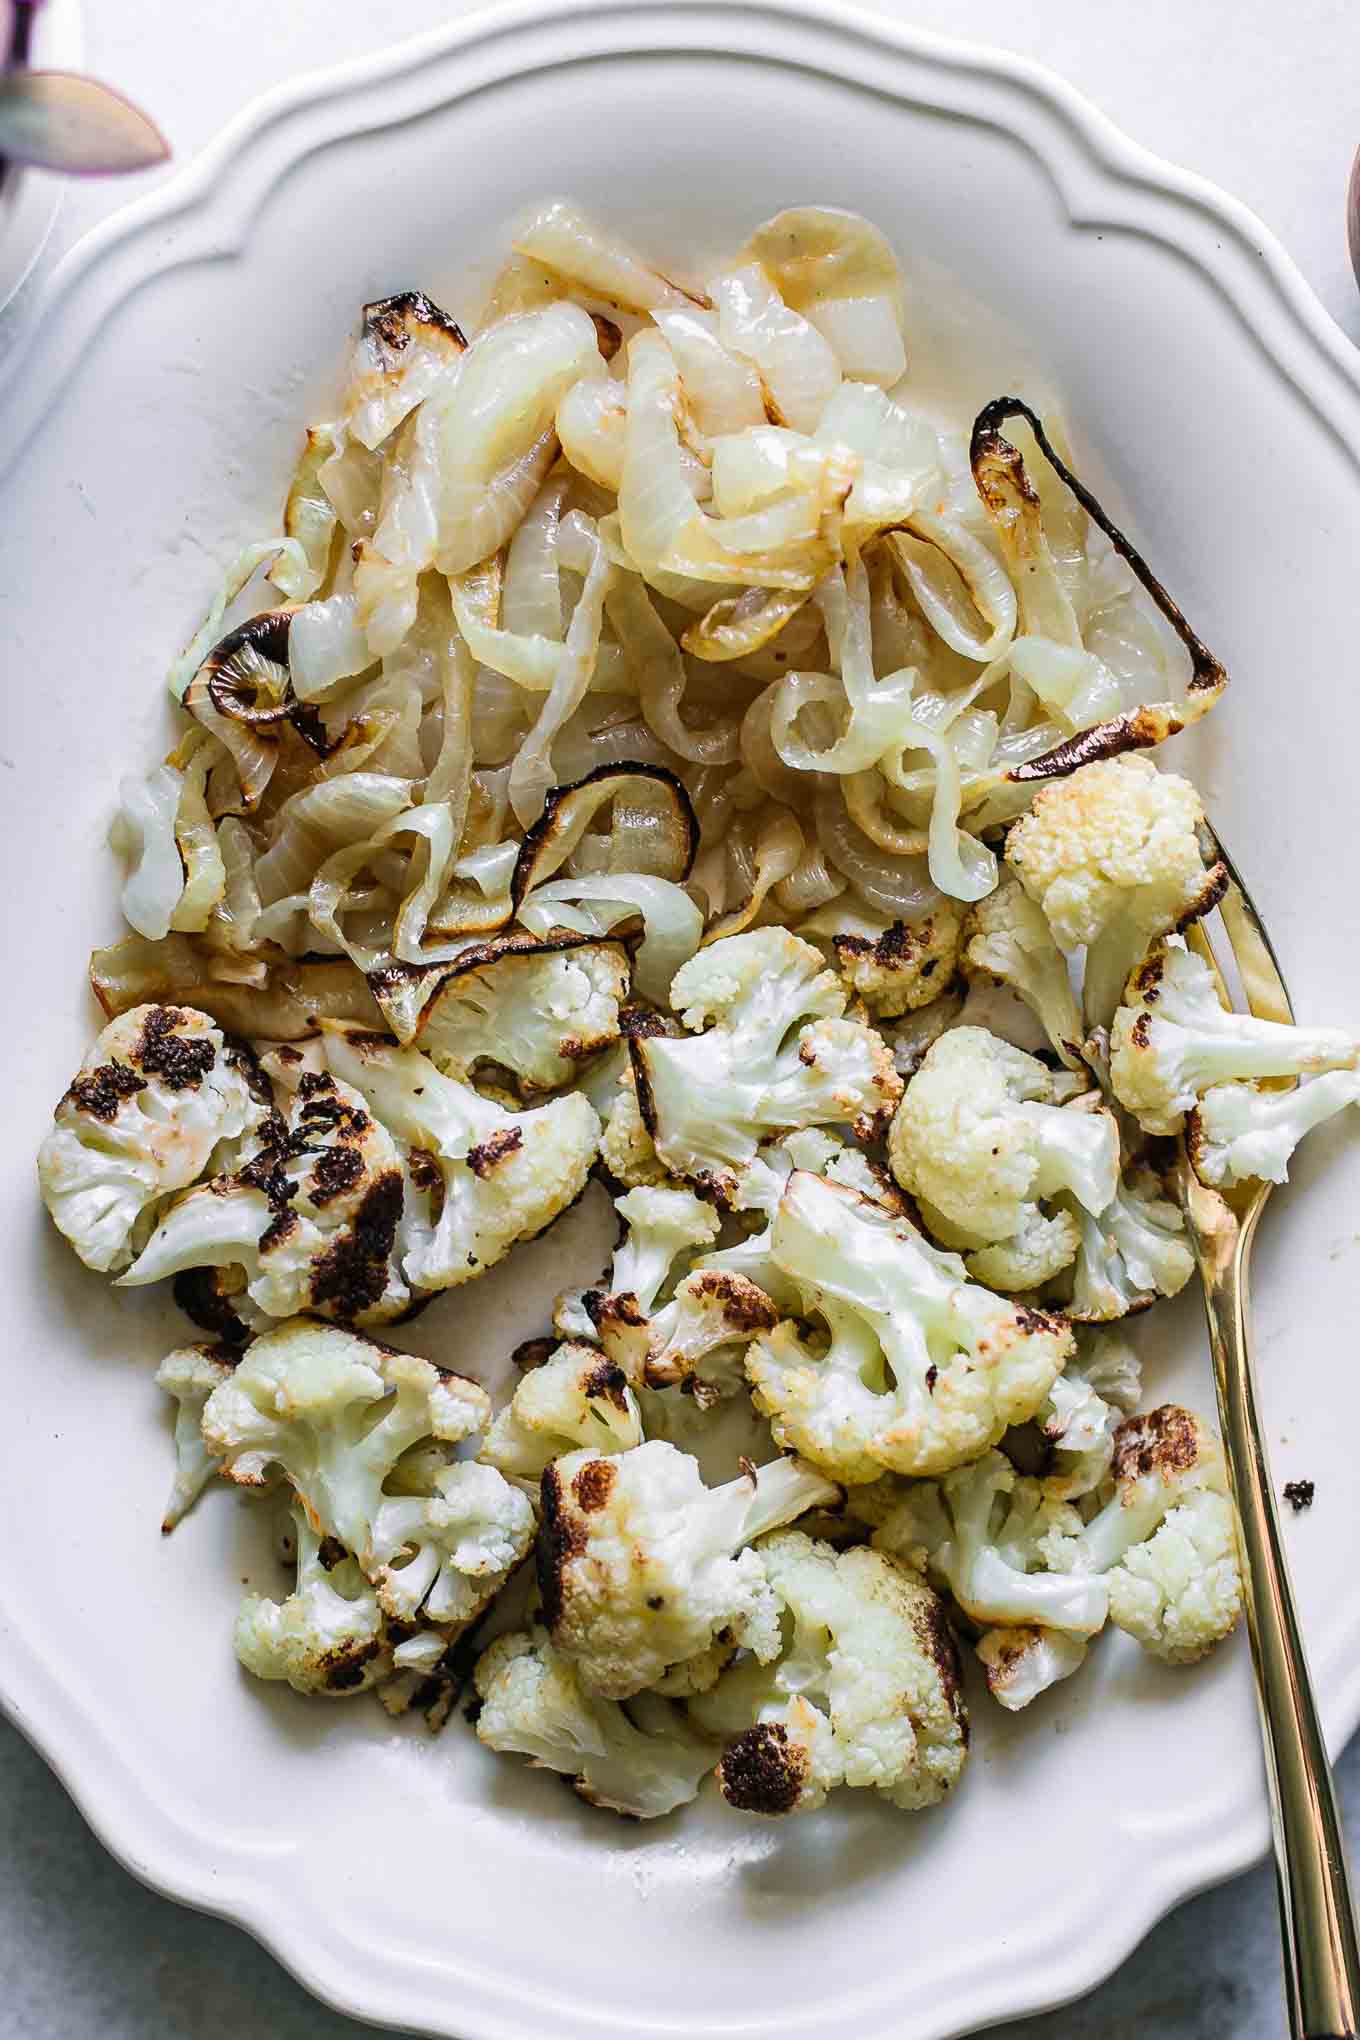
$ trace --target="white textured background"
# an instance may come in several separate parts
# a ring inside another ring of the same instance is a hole
[[[1360,341],[1360,303],[1346,257],[1343,206],[1349,161],[1360,136],[1360,5],[1352,0],[920,0],[906,8],[879,0],[879,12],[1039,57],[1092,97],[1135,139],[1214,180],[1253,207],[1275,231],[1347,335]],[[319,2008],[235,1928],[186,1913],[139,1887],[106,1856],[38,1758],[0,1722],[0,2037],[9,2040],[351,2040],[370,2030]],[[254,95],[275,82],[389,45],[397,15],[405,33],[419,33],[468,10],[451,0],[237,0],[219,9],[195,0],[86,0],[87,67],[146,106],[184,164]],[[1154,1932],[1117,1977],[1071,2011],[1004,2029],[1019,2040],[1060,2032],[1068,2040],[1270,2040],[1284,2032],[1271,1874],[1267,1868],[1186,1906]],[[154,178],[72,187],[34,282],[82,232]],[[1349,1830],[1360,1854],[1360,1743],[1341,1767]],[[28,287],[5,331],[9,344],[23,344]]]

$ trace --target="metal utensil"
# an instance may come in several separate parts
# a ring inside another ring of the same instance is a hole
[[[1254,1387],[1248,1280],[1251,1245],[1272,1185],[1251,1181],[1221,1194],[1199,1181],[1182,1138],[1171,1181],[1186,1218],[1202,1278],[1225,1453],[1241,1526],[1246,1605],[1270,1791],[1290,2028],[1294,2040],[1354,2040],[1360,2030],[1360,1958],[1343,1835],[1283,1550]],[[1212,848],[1228,869],[1230,883],[1219,909],[1247,1006],[1258,1017],[1292,1023],[1293,1010],[1272,946],[1238,871],[1211,830]],[[1228,993],[1206,932],[1198,925],[1189,935]]]

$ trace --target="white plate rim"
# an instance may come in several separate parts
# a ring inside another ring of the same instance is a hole
[[[32,309],[45,328],[42,350],[14,347],[0,371],[0,472],[48,414],[88,332],[149,274],[239,250],[278,176],[334,136],[464,97],[486,82],[504,83],[583,56],[675,50],[821,68],[904,100],[873,65],[887,55],[953,87],[966,111],[1022,138],[1046,166],[1074,227],[1117,224],[1148,235],[1191,261],[1323,424],[1360,465],[1360,432],[1335,414],[1360,398],[1360,358],[1269,229],[1240,201],[1133,142],[1077,90],[1034,60],[908,26],[829,0],[522,0],[482,11],[372,57],[307,75],[254,100],[188,168],[93,229],[58,264]],[[211,1844],[182,1822],[59,1677],[38,1636],[24,1632],[0,1588],[0,1707],[54,1770],[101,1841],[133,1875],[170,1898],[244,1926],[312,1993],[350,2015],[399,2029],[448,2033],[449,1966],[387,1957],[378,1943],[359,1946],[287,1885],[288,1845]],[[1187,1897],[1246,1868],[1263,1852],[1269,1833],[1261,1795],[1210,1830],[1175,1835],[1176,1847],[1107,1886],[1091,1878],[1050,1937],[979,1959],[963,1992],[928,2030],[936,2040],[1070,2001],[1107,1977],[1162,1915]],[[565,2008],[475,1969],[463,1971],[454,1995],[462,2040],[520,2040],[532,2005],[540,2017]],[[1360,1723],[1360,1603],[1345,1635],[1330,1637],[1321,1701],[1334,1753]],[[862,1991],[837,2003],[837,2029],[888,2033],[901,1984]],[[708,2030],[764,2040],[774,2029],[744,2021]],[[637,2027],[597,2012],[592,2030],[626,2036]]]

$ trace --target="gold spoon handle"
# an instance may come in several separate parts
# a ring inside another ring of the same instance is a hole
[[[1247,1269],[1253,1228],[1245,1225],[1233,1251],[1216,1269],[1203,1264],[1206,1307],[1226,1458],[1240,1519],[1248,1625],[1255,1666],[1272,1813],[1290,2030],[1293,2040],[1355,2040],[1360,2031],[1360,1950],[1332,1775],[1317,1715],[1279,1528],[1254,1391]]]

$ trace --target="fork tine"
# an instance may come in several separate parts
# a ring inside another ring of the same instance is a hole
[[[1227,934],[1250,1012],[1258,1018],[1290,1023],[1295,1019],[1292,1005],[1275,950],[1238,869],[1215,831],[1207,822],[1203,825],[1216,853],[1228,871],[1230,884],[1218,907]]]

